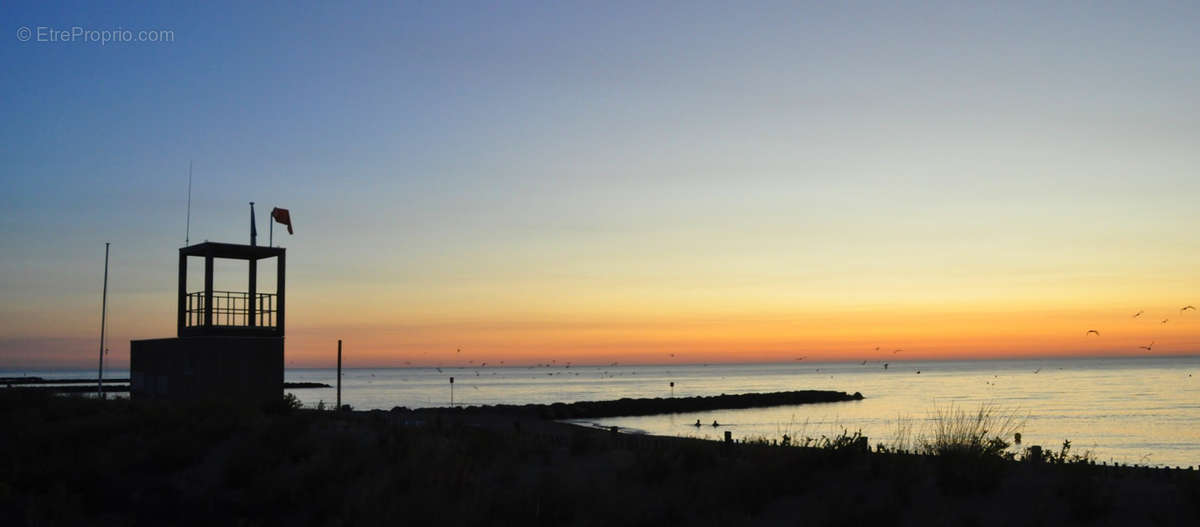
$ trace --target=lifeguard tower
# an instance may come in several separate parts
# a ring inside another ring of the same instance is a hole
[[[179,266],[177,311],[177,337],[131,341],[131,398],[182,400],[215,400],[264,401],[281,397],[283,392],[285,307],[285,248],[210,242],[179,248]],[[214,263],[220,259],[244,261],[248,268],[248,291],[214,291]],[[258,292],[258,264],[274,259],[276,285],[274,293]],[[187,284],[189,259],[203,258],[204,279],[203,290],[190,291]]]

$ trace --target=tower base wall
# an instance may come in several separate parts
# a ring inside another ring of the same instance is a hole
[[[139,340],[131,341],[130,379],[130,396],[136,399],[160,399],[186,401],[211,400],[236,401],[252,403],[278,399],[283,395],[284,346],[283,337],[252,337],[206,336]]]

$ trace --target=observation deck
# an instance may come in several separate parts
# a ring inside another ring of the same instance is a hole
[[[179,249],[178,312],[177,337],[206,336],[246,336],[283,337],[285,325],[285,277],[286,257],[284,248],[210,242],[204,242]],[[213,280],[215,259],[229,259],[246,261],[248,265],[248,291],[224,291],[214,290]],[[257,271],[259,260],[276,259],[276,293],[262,293],[257,291]],[[189,291],[187,282],[189,257],[204,257],[204,282],[202,290]]]

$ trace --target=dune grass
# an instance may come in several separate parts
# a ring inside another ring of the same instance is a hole
[[[911,417],[906,415],[898,415],[895,423],[894,433],[891,441],[888,445],[879,444],[877,450],[885,452],[887,451],[898,452],[911,452],[915,450],[915,442],[916,438],[913,434],[913,422]]]
[[[919,437],[916,442],[918,453],[929,455],[957,455],[1013,457],[1012,453],[1006,451],[1011,445],[1008,439],[1023,429],[1026,419],[1019,416],[1015,410],[1003,410],[991,403],[982,403],[976,411],[968,411],[951,404],[945,407],[935,406],[932,418],[932,430],[931,435]]]
[[[1007,450],[1013,445],[1009,440],[1016,433],[1022,430],[1027,419],[1015,409],[1005,410],[992,403],[983,403],[975,411],[967,411],[952,404],[945,406],[935,406],[928,422],[918,422],[908,415],[902,414],[897,416],[890,440],[876,443],[875,451],[881,453],[915,454],[928,456],[961,455],[995,456],[1013,460],[1016,454]],[[817,447],[839,444],[851,436],[862,437],[861,431],[850,433],[845,429],[839,434],[818,437],[806,437],[803,433],[798,441],[793,434],[790,446]],[[792,420],[784,430],[792,431],[795,426],[795,415]],[[810,423],[806,420],[800,430],[805,431],[809,428]]]

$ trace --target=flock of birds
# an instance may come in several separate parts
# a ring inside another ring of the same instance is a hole
[[[1196,307],[1192,305],[1186,305],[1179,308],[1179,316],[1182,317],[1186,311],[1197,311]],[[873,361],[863,360],[860,364],[864,366],[870,362],[881,363],[883,369],[887,370],[889,367],[889,363],[882,360],[877,360]],[[1138,346],[1138,349],[1152,352],[1156,341],[1152,340],[1150,344],[1142,346]],[[1095,329],[1090,329],[1085,332],[1085,337],[1094,335],[1100,337],[1100,332]],[[1133,314],[1131,318],[1140,318],[1145,314],[1145,310],[1140,310]],[[905,349],[896,349],[891,352],[894,355],[904,353]],[[1165,317],[1160,320],[1159,324],[1166,324],[1171,320]],[[808,358],[807,356],[800,356],[793,359],[795,361],[802,361]],[[874,350],[877,356],[881,350],[881,346],[875,346]],[[921,373],[920,369],[914,368],[913,371],[917,374]],[[1034,374],[1040,373],[1041,367],[1033,371]],[[821,372],[820,368],[816,368],[816,372]],[[1191,377],[1190,372],[1187,376]]]
[[[1179,316],[1182,317],[1184,313],[1190,310],[1195,312],[1196,308],[1192,305],[1186,305],[1179,308]],[[1138,349],[1149,351],[1153,351],[1153,347],[1156,341],[1152,340],[1150,344],[1143,346],[1138,346]],[[1100,338],[1100,332],[1095,329],[1090,329],[1085,332],[1085,337],[1093,335]],[[1145,312],[1144,310],[1139,310],[1130,317],[1133,318],[1141,318]],[[1166,324],[1171,320],[1168,318],[1162,318],[1159,324]]]

